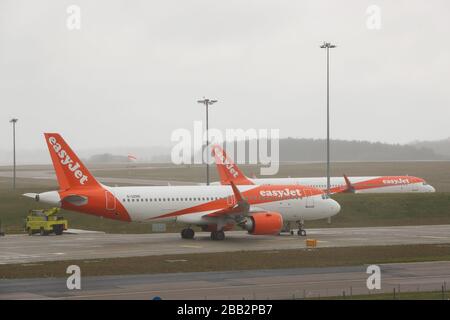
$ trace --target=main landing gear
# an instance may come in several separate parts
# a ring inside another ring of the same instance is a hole
[[[186,228],[181,231],[181,237],[184,239],[193,239],[193,238],[195,234],[194,230],[190,228]]]
[[[225,239],[225,235],[224,231],[220,230],[221,231],[212,231],[211,234],[211,238],[212,240],[216,240],[220,241]]]
[[[306,230],[302,229],[304,228],[304,222],[302,221],[297,221],[298,227],[297,235],[300,236],[306,236]]]

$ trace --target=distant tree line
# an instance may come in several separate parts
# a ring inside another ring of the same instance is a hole
[[[331,157],[333,161],[397,161],[420,160],[450,160],[450,139],[441,141],[421,142],[416,142],[404,145],[400,144],[390,144],[378,142],[338,140],[331,140],[330,149]],[[280,161],[326,161],[326,139],[308,139],[284,138],[279,140],[279,149]],[[130,162],[127,156],[121,155],[115,155],[108,153],[104,153],[91,156],[88,161],[92,163],[126,163]],[[169,153],[163,153],[151,157],[150,162],[157,163],[171,163],[171,157]],[[245,143],[246,154],[245,158],[248,159],[249,141],[239,142],[239,144]],[[270,144],[268,144],[269,155],[271,153]]]
[[[405,161],[410,160],[446,160],[450,159],[450,152],[448,156],[437,153],[429,147],[421,146],[381,143],[377,142],[337,140],[330,140],[330,154],[333,161],[394,161],[401,160]],[[326,139],[307,139],[285,138],[279,140],[280,161],[326,161]],[[247,140],[246,145],[246,159],[248,159],[248,149],[249,143]],[[270,155],[270,143],[268,147]]]

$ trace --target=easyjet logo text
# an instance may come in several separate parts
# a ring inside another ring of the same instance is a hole
[[[82,171],[80,168],[80,164],[77,162],[74,163],[67,151],[63,149],[61,145],[57,142],[56,138],[51,136],[48,140],[53,149],[58,156],[61,160],[60,161],[63,166],[67,166],[68,169],[72,172],[73,172],[74,177],[78,180],[81,185],[84,185],[88,178]]]
[[[281,198],[286,197],[302,197],[302,194],[300,190],[298,189],[292,190],[285,188],[287,189],[281,190],[262,190],[260,191],[260,195],[263,197],[277,197]]]
[[[383,180],[383,184],[408,184],[410,183],[408,179],[404,179],[401,178],[397,179],[391,179]]]
[[[239,175],[234,166],[224,155],[219,148],[214,148],[215,152],[218,159],[218,163],[221,164],[223,164],[228,171],[230,175],[231,175],[235,178],[237,178]]]

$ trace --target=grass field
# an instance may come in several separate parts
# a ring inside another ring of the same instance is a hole
[[[325,221],[315,221],[307,222],[306,227],[354,227],[400,225],[445,224],[450,224],[450,162],[376,162],[372,163],[333,163],[333,173],[339,175],[345,172],[352,175],[409,174],[426,178],[439,192],[432,194],[374,194],[370,195],[358,194],[342,194],[333,196],[341,204],[342,210],[332,221],[330,225]],[[39,192],[58,189],[55,181],[48,180],[26,179],[18,179],[16,192],[11,190],[12,182],[10,178],[0,178],[0,217],[3,228],[7,233],[18,233],[23,232],[23,221],[29,209],[42,207],[42,205],[20,195],[26,192]],[[204,166],[176,166],[165,164],[139,164],[133,167],[128,167],[124,165],[96,165],[90,166],[95,176],[164,180],[193,181],[201,182],[204,178]],[[70,227],[103,231],[113,233],[144,233],[151,232],[151,226],[146,224],[130,223],[124,223],[77,213],[61,212],[69,219]],[[310,163],[308,164],[283,164],[278,175],[282,177],[291,176],[322,176],[325,169],[324,163]],[[51,166],[22,166],[20,170],[52,170]],[[177,232],[183,227],[179,225],[167,224],[167,232]],[[248,174],[259,171],[256,166],[242,166],[244,171]],[[215,170],[211,170],[212,174],[212,180],[217,180]],[[7,167],[0,167],[0,171],[11,170]]]
[[[90,276],[132,274],[145,274],[237,270],[274,269],[312,267],[351,266],[356,265],[407,262],[438,261],[450,261],[450,244],[445,245],[409,245],[387,246],[353,247],[266,251],[239,251],[232,254],[214,253],[188,254],[118,258],[86,260],[59,261],[19,264],[0,265],[0,277],[5,278],[61,277],[65,277],[67,265],[76,264],[83,270],[83,275]]]

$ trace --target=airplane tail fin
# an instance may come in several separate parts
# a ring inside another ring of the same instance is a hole
[[[56,174],[58,183],[61,190],[66,190],[79,187],[97,187],[101,186],[61,136],[57,133],[44,133]]]
[[[229,185],[231,181],[236,185],[253,185],[254,183],[247,178],[233,161],[228,157],[223,149],[218,145],[212,145],[212,152],[215,158],[216,164],[217,169],[221,180],[221,185]]]

